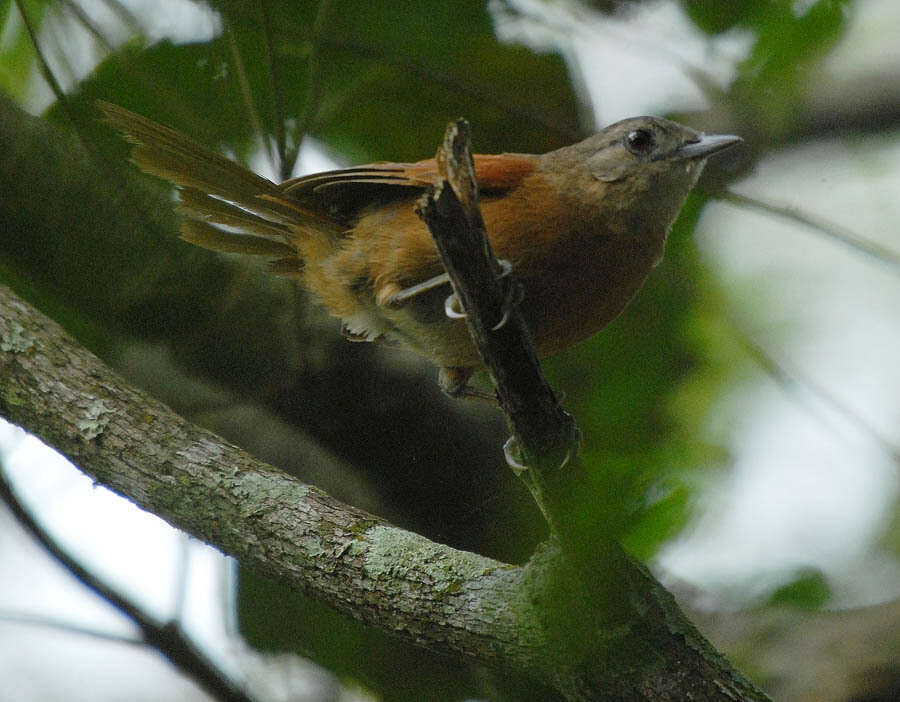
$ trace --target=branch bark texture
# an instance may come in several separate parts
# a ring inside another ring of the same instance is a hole
[[[554,547],[541,548],[526,566],[517,567],[439,545],[337,501],[316,488],[300,483],[175,415],[167,407],[130,387],[54,323],[0,286],[0,415],[32,432],[71,459],[98,482],[263,573],[282,580],[340,612],[437,651],[518,672],[550,684],[572,699],[682,699],[689,692],[697,699],[764,699],[698,636],[667,594],[637,564],[630,568],[624,594],[631,605],[624,609],[599,600],[590,585],[571,575]],[[643,614],[637,621],[628,615],[637,606]]]

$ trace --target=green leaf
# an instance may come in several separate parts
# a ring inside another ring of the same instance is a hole
[[[786,0],[758,4],[741,19],[740,25],[757,33],[757,39],[751,53],[739,68],[739,76],[732,88],[732,98],[753,116],[748,121],[764,132],[777,137],[785,135],[793,130],[795,117],[804,95],[804,86],[808,73],[841,36],[845,28],[851,0],[819,0],[802,12],[797,12],[797,3]]]
[[[640,519],[632,526],[623,541],[623,545],[629,553],[642,560],[646,560],[652,557],[664,543],[680,532],[687,522],[691,491],[686,485],[678,485],[645,507]]]
[[[711,2],[707,0],[683,0],[684,9],[693,22],[706,33],[715,34],[726,31],[737,25],[747,23],[753,16],[758,16],[771,4],[770,0],[736,0],[729,2]]]
[[[472,123],[477,151],[546,151],[580,137],[580,106],[562,57],[556,54],[537,54],[525,48],[501,43],[494,34],[490,16],[480,1],[421,5],[390,2],[355,3],[334,1],[314,38],[319,3],[269,2],[268,25],[255,3],[217,2],[227,32],[209,41],[178,45],[163,41],[150,47],[135,41],[109,57],[80,85],[71,98],[77,110],[90,115],[97,97],[117,103],[182,130],[205,143],[246,157],[256,147],[253,112],[268,136],[275,135],[280,113],[288,122],[288,144],[298,141],[306,130],[354,163],[382,159],[411,160],[432,156],[448,121],[464,115]],[[243,66],[252,99],[252,111],[237,81],[239,63]]]
[[[771,606],[785,606],[805,610],[813,610],[820,609],[828,603],[832,596],[831,589],[823,573],[816,569],[807,569],[800,572],[793,581],[777,589],[769,598],[767,604]]]
[[[35,54],[32,43],[18,9],[11,0],[0,0],[0,38],[0,90],[19,101],[27,96],[33,76],[32,69],[35,59]],[[50,3],[45,0],[25,0],[24,5],[29,18],[37,31],[47,13]]]

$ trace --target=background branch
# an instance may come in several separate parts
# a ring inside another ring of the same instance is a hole
[[[189,676],[208,693],[217,699],[229,702],[252,702],[252,698],[202,651],[182,627],[178,620],[160,621],[135,601],[109,585],[60,546],[52,536],[36,519],[18,497],[5,472],[0,468],[0,498],[9,508],[18,521],[51,556],[91,591],[108,602],[134,623],[140,630],[143,642],[154,648],[182,672]],[[77,629],[81,633],[85,633],[85,629]]]
[[[820,236],[835,241],[848,247],[852,250],[887,266],[895,273],[900,272],[900,253],[878,243],[870,238],[866,238],[849,229],[810,214],[795,206],[778,204],[738,193],[731,190],[726,190],[715,195],[717,199],[747,208],[751,208],[807,226]]]

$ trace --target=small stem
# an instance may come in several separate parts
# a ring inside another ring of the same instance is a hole
[[[854,250],[889,266],[900,274],[900,253],[867,239],[844,227],[817,218],[794,206],[777,204],[749,196],[740,194],[730,190],[716,196],[717,199],[737,205],[750,207],[794,221],[812,228],[829,238],[845,245]]]

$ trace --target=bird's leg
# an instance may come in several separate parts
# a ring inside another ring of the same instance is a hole
[[[471,387],[468,383],[475,369],[471,367],[440,367],[438,380],[439,385],[444,393],[453,398],[472,398],[487,401],[495,405],[498,404],[497,395]]]
[[[423,293],[427,292],[443,285],[449,283],[449,277],[446,272],[429,279],[406,288],[399,289],[391,293],[385,300],[383,304],[387,306],[396,308],[401,307],[409,300]]]

